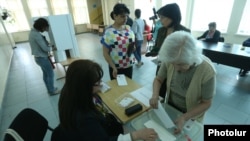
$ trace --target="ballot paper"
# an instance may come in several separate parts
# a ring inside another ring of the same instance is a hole
[[[175,125],[165,110],[159,100],[158,102],[158,109],[154,109],[154,111],[155,113],[162,123],[164,127],[169,128],[171,128],[175,126]]]
[[[130,95],[137,99],[139,101],[147,107],[148,107],[150,106],[149,101],[152,96],[152,91],[144,87],[143,87],[141,88],[140,88],[130,93]]]
[[[104,93],[111,89],[111,87],[107,84],[104,82],[102,82],[101,85],[101,92]]]
[[[127,85],[127,82],[124,74],[120,74],[116,76],[118,77],[116,78],[119,86],[123,86]]]

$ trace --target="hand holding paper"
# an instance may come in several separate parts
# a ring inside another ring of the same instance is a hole
[[[166,128],[171,128],[175,126],[175,125],[169,116],[166,112],[161,103],[160,102],[159,100],[158,103],[158,109],[154,109],[155,114],[157,115],[160,120]]]

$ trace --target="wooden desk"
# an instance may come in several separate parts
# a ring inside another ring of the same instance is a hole
[[[78,58],[68,58],[67,60],[59,62],[63,67],[66,74],[67,67],[73,62],[77,60],[82,59],[80,58],[76,57]],[[66,77],[64,75],[63,77],[57,78],[57,80],[64,78]]]
[[[134,81],[128,78],[126,78],[128,85],[126,86],[118,86],[117,80],[113,80],[108,82],[106,82],[111,88],[110,90],[105,93],[101,93],[99,94],[102,99],[104,103],[115,116],[124,124],[129,121],[140,115],[149,109],[149,107],[145,107],[142,103],[143,107],[143,110],[133,115],[129,116],[128,117],[125,113],[125,108],[120,107],[115,101],[121,96],[126,93],[132,92],[133,91],[141,87],[141,86]],[[139,101],[136,100],[135,104],[138,102],[139,104]]]
[[[242,45],[236,44],[220,43],[222,42],[214,43],[209,43],[201,41],[198,44],[202,46],[203,48],[203,54],[205,55],[213,61],[213,62],[221,64],[238,68],[246,70],[250,70],[250,53],[244,50],[242,50]]]
[[[66,67],[67,67],[73,62],[82,58],[68,58],[67,60],[59,62],[63,67],[66,73]]]

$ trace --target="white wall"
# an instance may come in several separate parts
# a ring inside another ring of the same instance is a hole
[[[11,42],[4,28],[5,28],[1,17],[0,18],[0,65],[1,63],[0,68],[0,116],[2,112],[2,102],[4,98],[4,95],[7,82],[9,71],[11,61],[13,52],[12,47],[13,47]],[[1,121],[1,115],[0,117],[0,123]]]
[[[243,9],[246,2],[246,0],[235,0],[234,7],[233,5],[232,13],[227,33],[222,33],[222,37],[223,35],[225,39],[225,42],[241,44],[248,36],[240,35],[236,35],[237,30],[240,20]],[[126,4],[132,13],[130,14],[131,18],[135,18],[134,17],[133,11],[135,10],[134,5],[134,0],[101,0],[103,12],[104,22],[105,25],[109,25],[113,23],[113,21],[110,16],[110,12],[112,11],[113,7],[117,2],[121,2]],[[188,2],[187,11],[185,17],[186,15],[186,20],[184,25],[189,28],[190,28],[192,16],[190,13],[192,13],[192,8],[193,10],[192,4],[195,0],[187,0]],[[29,31],[22,31],[24,32],[12,33],[13,39],[14,37],[15,42],[20,42],[27,41],[28,39],[28,35]],[[80,25],[75,25],[75,29],[76,33],[80,33],[87,32],[86,24],[82,24]],[[152,0],[155,4],[156,5],[156,9],[159,9],[161,6],[161,0]],[[192,34],[196,37],[200,36],[203,32],[199,31],[192,31]]]
[[[19,32],[11,33],[11,34],[13,38],[16,43],[20,42],[24,42],[28,41],[28,39],[29,31],[21,31],[23,32]],[[76,25],[74,26],[76,34],[78,34],[83,33],[88,31],[87,26],[86,24],[78,24],[80,25]]]
[[[242,42],[248,38],[249,38],[249,36],[243,35],[238,35],[237,32],[239,24],[240,24],[241,16],[243,12],[246,1],[247,0],[235,0],[234,3],[231,16],[229,22],[228,30],[227,33],[222,33],[222,35],[225,39],[225,42],[229,43],[242,44]],[[196,37],[200,36],[203,32],[197,31],[192,31],[192,34]],[[190,18],[192,18],[191,16]],[[223,8],[222,9],[223,11]]]

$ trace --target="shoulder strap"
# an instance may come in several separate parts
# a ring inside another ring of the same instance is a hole
[[[8,128],[5,132],[5,134],[8,134],[12,136],[15,140],[16,141],[24,141],[24,139],[14,130],[9,128],[9,130]]]

